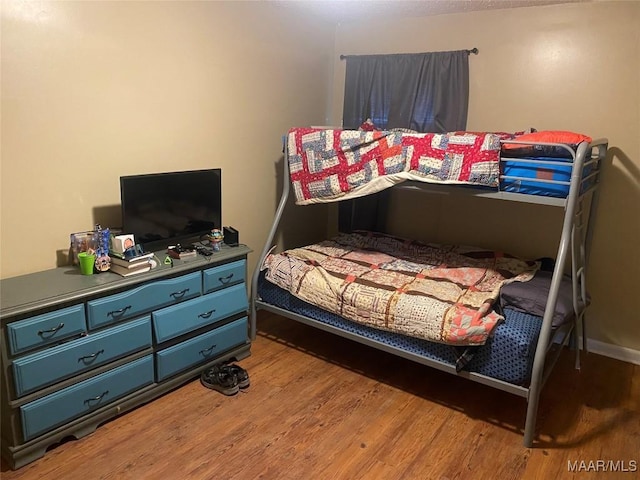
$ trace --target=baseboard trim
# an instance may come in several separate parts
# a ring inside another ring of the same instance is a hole
[[[587,338],[587,351],[612,358],[630,363],[640,365],[640,351],[629,348],[603,342]]]

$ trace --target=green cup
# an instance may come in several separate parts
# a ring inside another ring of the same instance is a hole
[[[80,267],[80,270],[83,275],[92,275],[94,272],[94,268],[96,257],[97,255],[86,252],[82,252],[78,254],[78,258]]]

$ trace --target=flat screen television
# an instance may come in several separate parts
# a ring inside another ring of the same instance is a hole
[[[158,249],[190,240],[197,240],[215,228],[222,229],[221,206],[222,201],[221,178],[221,169],[211,169],[124,176],[120,177],[120,181],[123,233],[134,233],[136,243],[142,244],[145,250]]]

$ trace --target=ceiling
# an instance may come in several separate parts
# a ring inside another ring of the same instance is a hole
[[[382,17],[386,18],[395,17],[418,17],[468,12],[493,9],[503,9],[569,3],[588,2],[593,0],[295,0],[283,2],[276,2],[305,9],[310,13],[338,22],[357,19]]]

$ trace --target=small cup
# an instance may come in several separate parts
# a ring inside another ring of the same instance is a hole
[[[96,257],[97,255],[86,252],[80,252],[78,255],[78,259],[80,267],[81,274],[86,275],[91,275],[94,273],[94,269]]]

